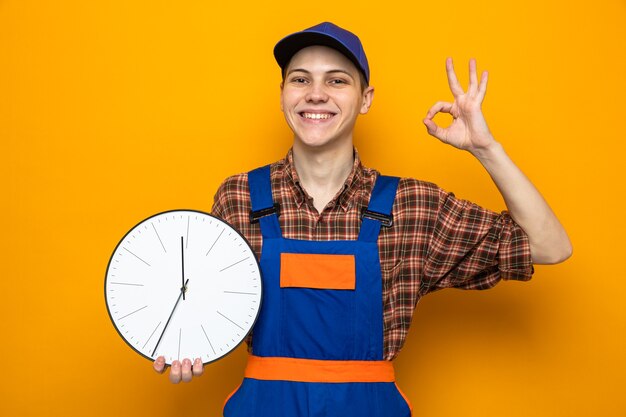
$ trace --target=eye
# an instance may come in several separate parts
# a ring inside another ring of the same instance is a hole
[[[329,81],[331,82],[329,83],[337,85],[345,84],[349,84],[348,83],[346,80],[342,79],[333,79]]]
[[[307,83],[307,79],[303,77],[295,77],[291,78],[290,82],[297,84],[303,84]]]

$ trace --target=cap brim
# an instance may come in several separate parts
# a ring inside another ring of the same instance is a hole
[[[362,72],[358,59],[353,54],[344,44],[325,33],[309,31],[307,32],[300,32],[287,36],[277,43],[274,49],[274,56],[279,66],[284,70],[286,66],[294,55],[300,50],[306,47],[316,45],[326,46],[337,50],[347,57],[353,62],[357,69]]]

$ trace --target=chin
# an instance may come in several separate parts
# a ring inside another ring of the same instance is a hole
[[[332,138],[308,137],[303,138],[297,135],[295,140],[305,147],[316,148],[326,147],[337,141]]]
[[[295,139],[301,148],[310,150],[311,151],[322,151],[333,150],[333,151],[342,149],[345,147],[350,147],[352,150],[352,142],[341,141],[334,139],[307,139],[309,140]]]

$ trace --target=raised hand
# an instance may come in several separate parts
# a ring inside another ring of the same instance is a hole
[[[554,213],[539,192],[505,152],[501,144],[496,141],[491,134],[482,113],[481,106],[486,93],[488,73],[484,71],[479,82],[477,75],[475,59],[469,61],[469,85],[467,91],[463,90],[458,81],[452,63],[452,58],[447,58],[446,65],[448,82],[455,102],[437,102],[428,112],[423,121],[431,135],[457,148],[469,151],[476,157],[487,171],[502,194],[508,210],[514,221],[519,224],[528,236],[533,263],[559,263],[571,256],[572,247],[567,234]],[[437,125],[432,119],[440,112],[452,115],[453,119],[452,124],[444,128]]]
[[[466,150],[474,154],[488,148],[496,143],[490,132],[481,110],[481,106],[486,93],[488,73],[484,71],[479,82],[477,76],[475,59],[471,59],[469,63],[469,85],[467,91],[463,90],[456,76],[451,58],[447,58],[446,67],[448,83],[454,98],[453,103],[440,101],[431,107],[423,121],[427,128],[429,134],[448,144],[460,149]],[[453,118],[452,123],[447,127],[438,126],[433,119],[439,112],[450,114]]]

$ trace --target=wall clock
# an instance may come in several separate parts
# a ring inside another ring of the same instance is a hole
[[[141,355],[151,360],[164,355],[167,365],[176,360],[200,358],[205,364],[221,358],[236,348],[251,330],[259,313],[262,291],[260,269],[254,253],[245,238],[229,224],[209,214],[192,210],[174,210],[156,214],[137,224],[121,239],[110,258],[105,277],[105,298],[109,315],[117,331],[127,344]]]

